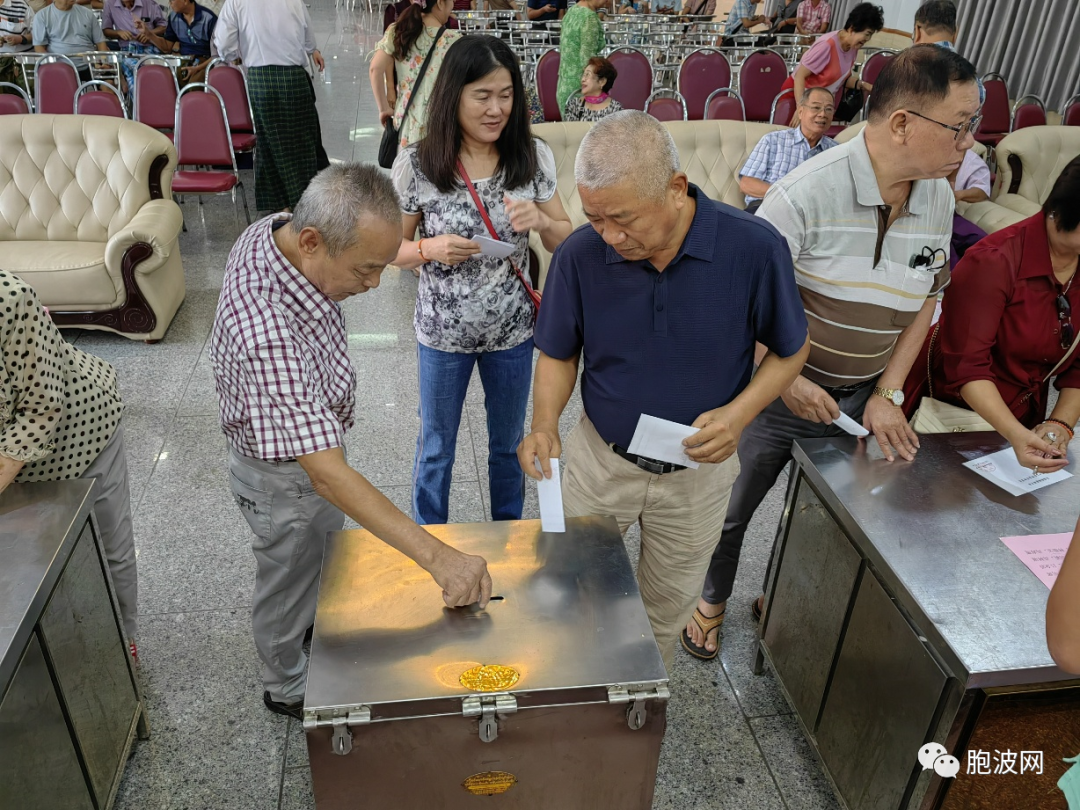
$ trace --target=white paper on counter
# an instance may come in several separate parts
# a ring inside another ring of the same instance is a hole
[[[1012,494],[1017,496],[1034,491],[1069,478],[1073,475],[1065,470],[1049,473],[1038,473],[1021,466],[1011,448],[1005,449],[967,462],[963,465]]]
[[[848,433],[857,437],[864,437],[869,435],[869,431],[845,413],[841,412],[839,417],[833,420],[832,424],[838,427]]]
[[[642,413],[627,452],[647,458],[696,469],[700,465],[685,454],[685,448],[682,444],[683,440],[698,433],[699,429],[648,415]]]
[[[565,532],[565,516],[561,492],[560,469],[559,458],[550,458],[551,478],[542,477],[538,484],[538,494],[542,528],[543,532]],[[543,473],[539,459],[534,456],[534,464],[538,472]]]
[[[499,258],[507,258],[514,252],[515,246],[514,244],[497,240],[481,235],[475,235],[471,239],[480,246],[482,255],[492,256]]]

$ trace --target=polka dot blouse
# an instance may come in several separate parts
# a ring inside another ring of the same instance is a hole
[[[119,423],[123,408],[112,365],[72,347],[65,339],[42,308],[32,288],[10,273],[0,271],[0,344],[3,350],[3,372],[0,384],[0,455],[26,462],[14,480],[22,482],[78,478],[109,442]]]

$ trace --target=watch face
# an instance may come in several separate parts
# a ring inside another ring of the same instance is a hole
[[[892,394],[891,398],[894,405],[898,406],[902,406],[905,400],[903,392],[899,390],[895,390]]]

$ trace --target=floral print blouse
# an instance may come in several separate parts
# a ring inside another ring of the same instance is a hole
[[[609,115],[622,110],[621,104],[613,98],[610,99],[610,104],[603,109],[593,109],[585,106],[583,98],[579,96],[575,96],[567,100],[564,121],[575,121],[596,122]]]

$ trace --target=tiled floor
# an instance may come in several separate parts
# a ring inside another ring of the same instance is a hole
[[[267,712],[260,703],[259,665],[250,635],[250,601],[254,574],[248,529],[231,499],[226,481],[225,445],[218,428],[207,342],[226,257],[237,234],[229,202],[208,200],[202,210],[190,199],[185,207],[190,231],[181,237],[188,296],[164,341],[153,347],[98,333],[68,333],[81,346],[116,365],[127,406],[127,436],[140,573],[142,678],[154,735],[137,746],[119,793],[117,807],[126,810],[297,810],[314,807],[304,741],[298,724]],[[834,809],[837,805],[772,677],[751,674],[755,635],[748,605],[757,592],[782,503],[782,482],[770,496],[750,530],[719,662],[699,663],[680,652],[673,676],[673,693],[654,806],[666,810]],[[410,466],[416,435],[415,343],[410,322],[417,280],[409,273],[386,272],[380,289],[346,303],[352,358],[358,372],[358,426],[350,433],[349,459],[401,507],[408,508]],[[364,57],[376,40],[371,22],[361,10],[336,9],[330,0],[314,0],[311,9],[328,67],[324,83],[317,86],[325,144],[333,159],[374,159],[379,138]],[[459,442],[450,518],[456,522],[486,519],[485,428],[480,387],[474,380]],[[535,489],[531,489],[525,517],[537,517]],[[565,422],[571,422],[581,405],[575,400]]]

